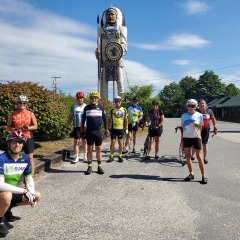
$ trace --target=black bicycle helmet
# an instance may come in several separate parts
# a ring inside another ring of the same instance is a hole
[[[158,101],[157,100],[153,100],[152,103],[152,105],[159,105]]]
[[[133,101],[139,101],[139,98],[136,96],[134,96],[133,99]]]

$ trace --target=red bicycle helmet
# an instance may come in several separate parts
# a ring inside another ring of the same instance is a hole
[[[77,92],[76,94],[76,98],[85,98],[85,94],[82,92]]]
[[[24,135],[20,129],[10,132],[6,138],[7,143],[8,142],[14,140],[23,140],[21,141],[26,142],[27,140],[26,136]]]

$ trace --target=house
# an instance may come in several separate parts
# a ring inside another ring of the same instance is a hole
[[[214,113],[214,114],[217,119],[228,120],[235,120],[240,121],[240,96],[236,96],[232,97],[221,96],[220,98],[217,98],[208,103],[208,107],[211,108]]]

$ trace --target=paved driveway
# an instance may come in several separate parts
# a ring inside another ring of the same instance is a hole
[[[187,166],[182,166],[178,159],[178,146],[180,138],[180,133],[175,134],[174,129],[179,123],[181,119],[166,119],[161,143],[160,160],[142,161],[141,154],[128,156],[123,163],[114,162],[110,163],[105,162],[109,154],[107,150],[103,154],[103,167],[106,173],[101,176],[95,173],[88,176],[83,175],[87,165],[83,162],[73,165],[66,161],[60,168],[54,169],[49,173],[41,174],[36,183],[36,188],[42,192],[43,200],[34,208],[28,207],[21,207],[13,209],[14,214],[21,216],[22,220],[12,223],[13,227],[6,239],[45,239],[50,240],[54,239],[105,240],[115,239],[122,240],[149,240],[169,239],[174,240],[214,239],[212,240],[240,239],[240,189],[240,147],[239,143],[240,135],[240,124],[224,123],[218,123],[219,134],[209,140],[209,164],[205,165],[209,183],[205,185],[200,184],[201,176],[197,162],[193,164],[195,176],[194,182],[185,182],[181,180],[188,175]],[[142,148],[145,136],[138,138],[137,152]],[[92,166],[96,170],[96,161]]]

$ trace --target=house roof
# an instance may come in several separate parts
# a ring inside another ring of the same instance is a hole
[[[214,108],[217,106],[215,105],[222,104],[231,98],[229,97],[222,97],[220,98],[216,98],[212,100],[212,101],[207,104],[209,108]]]
[[[217,99],[215,99],[209,103],[208,102],[208,107],[213,108],[230,107],[240,107],[240,96],[235,96],[233,97],[224,97]]]

